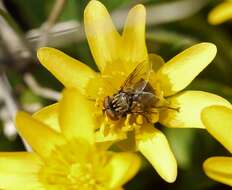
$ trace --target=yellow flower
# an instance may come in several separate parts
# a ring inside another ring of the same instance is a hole
[[[100,142],[103,141],[121,141],[116,144],[122,148],[128,150],[138,150],[147,158],[162,178],[169,182],[174,182],[177,175],[177,163],[164,134],[159,130],[153,127],[153,123],[159,122],[169,127],[193,127],[204,128],[200,118],[201,109],[212,104],[229,105],[227,101],[218,96],[209,93],[198,91],[188,91],[180,92],[214,59],[216,52],[216,46],[210,43],[200,43],[182,52],[166,63],[158,56],[154,54],[148,54],[145,41],[145,25],[146,13],[143,5],[138,5],[131,9],[126,20],[124,29],[121,35],[116,31],[109,14],[104,6],[98,1],[90,1],[85,10],[84,15],[84,24],[88,42],[93,56],[100,72],[96,72],[84,64],[53,48],[44,47],[38,50],[38,57],[40,61],[57,79],[63,83],[65,87],[74,87],[94,101],[95,106],[91,112],[95,114],[100,127],[96,129],[96,140]],[[114,122],[103,113],[103,106],[104,98],[116,94],[128,76],[138,64],[144,62],[152,62],[153,68],[150,77],[149,84],[153,87],[155,96],[156,107],[148,113],[144,113],[145,117],[141,115],[128,114]],[[56,112],[58,104],[55,104],[46,108],[35,115],[35,117],[52,124],[53,128],[60,131],[56,124]]]
[[[217,25],[227,21],[231,19],[232,19],[232,1],[230,0],[228,0],[222,3],[217,6],[212,10],[211,11],[208,16],[208,22],[213,25]]]
[[[202,119],[209,133],[215,138],[231,153],[232,153],[232,109],[230,109],[226,107],[220,106],[212,106],[205,108],[202,113]],[[209,177],[215,180],[228,185],[232,186],[232,157],[227,157],[223,156],[225,157],[213,157],[209,158],[204,162],[203,166],[204,170]]]
[[[133,177],[139,169],[140,160],[134,153],[118,153],[107,151],[95,145],[94,138],[94,121],[88,106],[88,101],[75,90],[67,89],[64,93],[59,105],[59,120],[61,133],[57,133],[44,123],[32,117],[28,114],[23,112],[19,112],[16,117],[16,123],[18,131],[26,140],[30,144],[34,151],[33,153],[25,152],[11,152],[0,153],[0,189],[11,190],[17,190],[21,189],[26,190],[75,190],[79,189],[84,190],[122,190],[121,186]]]

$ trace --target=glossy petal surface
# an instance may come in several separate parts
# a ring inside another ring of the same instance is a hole
[[[209,13],[208,18],[209,23],[215,25],[220,24],[231,19],[232,19],[232,2],[230,1],[226,1],[222,3],[217,6]]]
[[[232,109],[226,108],[228,107],[218,106],[212,106],[204,109],[202,113],[202,120],[210,134],[215,138],[223,145],[232,153]]]
[[[149,161],[156,170],[161,177],[166,181],[170,183],[174,182],[177,176],[177,163],[171,149],[165,136],[162,132],[157,129],[152,127],[153,126],[146,126],[148,127],[143,127],[140,134],[138,135],[136,140],[138,149]]]
[[[89,80],[89,79],[93,78],[96,74],[93,70],[86,65],[75,59],[56,49],[47,47],[43,47],[38,50],[37,54],[38,58],[42,65],[46,68],[66,87],[74,87],[78,89],[82,92],[84,92],[86,86]]]
[[[175,109],[165,109],[161,112],[160,117],[160,122],[164,125],[168,127],[179,128],[205,128],[201,120],[201,112],[205,107],[213,105],[223,105],[229,107],[231,107],[231,105],[228,101],[221,97],[214,94],[209,93],[201,91],[185,91],[183,92],[178,94],[167,99],[170,101],[170,107]]]
[[[190,84],[195,77],[213,60],[216,54],[217,50],[215,45],[211,43],[200,43],[189,48],[177,55],[161,67],[157,74],[157,81],[160,85],[163,91],[165,96],[169,96],[174,94],[180,91]]]
[[[84,139],[93,145],[94,141],[94,136],[93,131],[95,126],[94,113],[93,115],[94,109],[92,108],[94,108],[90,101],[89,101],[75,89],[66,89],[63,93],[63,97],[59,105],[59,119],[61,128],[65,136],[70,139],[75,138],[80,138]]]
[[[211,157],[205,161],[203,166],[204,170],[209,177],[219,182],[226,184],[230,186],[232,186],[232,158],[230,157]]]
[[[17,190],[21,189],[30,190],[34,189],[37,190],[45,190],[39,182],[37,178],[37,174],[36,174],[40,168],[41,161],[39,159],[35,154],[24,152],[14,152],[10,153],[0,153],[0,187],[1,189],[12,190]]]
[[[52,151],[54,150],[57,145],[60,145],[65,143],[65,139],[61,135],[50,128],[41,122],[33,118],[28,114],[23,112],[18,112],[16,118],[16,126],[20,134],[29,144],[33,149],[36,152],[40,155],[44,157],[45,157],[49,156]]]
[[[46,107],[45,107],[34,114],[33,113],[33,118],[34,118],[40,121],[50,127],[57,132],[60,132],[61,130],[59,125],[58,116],[58,108],[59,104],[57,103],[50,105]]]
[[[90,1],[86,8],[85,7],[84,18],[84,22],[85,30],[88,42],[93,56],[96,63],[97,64],[100,71],[104,72],[104,71],[106,64],[111,64],[111,62],[118,60],[120,55],[121,45],[121,38],[115,27],[107,10],[101,2],[97,1]]]
[[[134,177],[137,172],[138,172],[140,165],[140,159],[135,154],[129,153],[115,153],[117,154],[113,154],[113,155],[109,162],[106,168],[111,170],[111,174],[110,187],[113,188],[119,187],[126,183],[128,181],[133,177]]]
[[[122,60],[128,64],[124,67],[126,68],[128,72],[132,71],[135,66],[136,66],[140,63],[147,60],[148,56],[147,51],[145,40],[145,30],[146,12],[145,7],[142,5],[136,5],[136,6],[132,8],[128,14],[128,16],[125,25],[122,37],[123,39],[123,43]]]

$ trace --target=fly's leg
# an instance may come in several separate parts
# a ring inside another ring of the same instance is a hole
[[[130,113],[135,114],[142,115],[145,119],[147,123],[152,123],[149,119],[146,114],[149,114],[149,112],[141,110],[142,111],[133,111]]]

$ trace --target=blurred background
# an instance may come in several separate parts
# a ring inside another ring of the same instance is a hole
[[[44,106],[52,103],[59,99],[59,93],[63,87],[50,73],[39,64],[36,55],[36,48],[43,46],[55,47],[76,58],[96,69],[84,33],[82,23],[84,8],[88,2],[87,0],[0,0],[0,151],[14,151],[24,150],[25,146],[15,132],[13,121],[14,115],[18,109],[33,112]],[[223,1],[218,0],[115,0],[101,0],[111,13],[117,27],[121,30],[128,11],[134,4],[143,3],[147,9],[147,31],[146,38],[149,51],[161,55],[166,61],[186,48],[196,43],[206,41],[215,43],[218,48],[217,56],[214,60],[196,79],[188,88],[198,90],[202,90],[218,94],[232,102],[232,21],[216,26],[210,25],[207,21],[207,16],[210,10]],[[229,155],[226,150],[203,130],[197,129],[170,129],[159,126],[165,133],[178,160],[179,170],[177,181],[173,184],[168,184],[160,178],[145,160],[140,173],[126,186],[126,190],[187,190],[226,190],[232,188],[220,184],[211,180],[203,173],[202,164],[205,159],[214,155]]]

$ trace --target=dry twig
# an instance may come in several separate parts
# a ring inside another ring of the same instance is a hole
[[[37,82],[32,75],[33,74],[28,73],[24,75],[24,80],[25,82],[28,86],[35,94],[44,98],[56,101],[59,100],[60,94],[60,93],[51,89],[40,86]]]
[[[41,36],[38,42],[38,43],[37,47],[41,47],[46,45],[48,38],[50,30],[54,25],[57,21],[61,14],[64,8],[66,1],[67,0],[56,0],[56,1],[47,20],[43,25],[42,23],[41,30]]]

